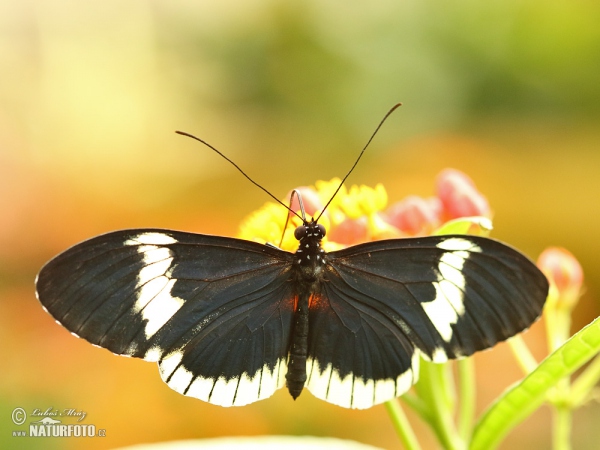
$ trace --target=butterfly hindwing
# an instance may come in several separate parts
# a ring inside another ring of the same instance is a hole
[[[196,323],[188,337],[189,342],[180,349],[173,352],[159,362],[161,375],[166,383],[178,392],[223,406],[243,405],[271,396],[275,390],[283,386],[287,365],[287,354],[294,304],[294,300],[287,277],[279,276],[261,287],[225,303],[206,324]],[[252,283],[256,285],[258,280],[252,279]]]
[[[307,381],[306,386],[316,397],[343,407],[364,409],[391,399],[407,391],[418,380],[418,353],[410,339],[394,318],[393,310],[356,291],[350,291],[341,278],[330,273],[322,286],[321,293],[313,298],[310,308],[310,333],[308,342]]]
[[[116,353],[159,362],[162,377],[171,387],[179,392],[221,405],[244,404],[268,397],[283,384],[294,302],[289,280],[292,254],[274,248],[243,240],[162,230],[149,229],[120,231],[96,237],[73,247],[49,262],[40,272],[37,282],[38,297],[43,305],[57,321],[75,334]]]

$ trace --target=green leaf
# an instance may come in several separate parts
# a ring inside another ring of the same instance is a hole
[[[473,217],[464,217],[451,220],[445,223],[432,234],[437,235],[462,234],[467,234],[487,237],[492,229],[492,223],[489,218],[480,216],[475,216]]]
[[[582,372],[572,384],[569,399],[573,408],[577,408],[583,405],[590,397],[594,388],[600,380],[600,356],[597,356]]]
[[[559,348],[550,355],[532,372],[520,382],[506,391],[484,414],[480,419],[474,431],[470,447],[471,450],[495,448],[506,434],[525,419],[543,403],[549,390],[553,387],[563,378],[571,374],[600,352],[600,316],[574,335]]]

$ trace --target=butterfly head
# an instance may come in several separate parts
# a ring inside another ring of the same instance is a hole
[[[326,230],[324,226],[315,222],[312,218],[311,222],[306,222],[295,229],[294,235],[297,240],[301,241],[307,239],[321,241],[326,234]]]

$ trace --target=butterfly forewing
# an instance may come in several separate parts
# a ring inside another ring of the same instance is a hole
[[[512,248],[491,239],[471,236],[439,236],[381,241],[364,244],[328,254],[327,282],[345,295],[349,306],[359,304],[363,307],[354,309],[363,315],[384,312],[427,358],[440,362],[453,358],[470,355],[475,351],[490,347],[529,327],[540,316],[548,289],[548,281],[529,259]]]
[[[75,334],[116,353],[160,362],[161,375],[174,390],[222,405],[246,404],[271,395],[283,382],[294,304],[290,275],[291,254],[271,247],[236,239],[150,229],[120,231],[100,236],[73,247],[49,262],[40,272],[37,282],[38,297],[50,314],[61,324]]]

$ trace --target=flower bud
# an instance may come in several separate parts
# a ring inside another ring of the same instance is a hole
[[[344,246],[348,246],[367,241],[369,236],[367,218],[363,216],[357,219],[352,219],[348,218],[335,226],[328,230],[328,239]]]
[[[409,196],[401,201],[396,203],[389,208],[386,213],[386,221],[403,232],[409,235],[429,235],[440,223],[441,202],[436,198],[425,199],[417,196]]]
[[[437,195],[441,201],[443,208],[443,215],[446,220],[462,217],[481,216],[490,217],[490,209],[486,198],[478,191],[473,182],[467,175],[460,171],[453,169],[445,169],[437,176],[436,183]]]
[[[581,266],[575,257],[564,248],[554,247],[550,247],[543,251],[538,259],[537,264],[540,269],[544,273],[556,290],[557,298],[557,307],[562,307],[572,309],[578,301],[583,281],[583,272]]]

